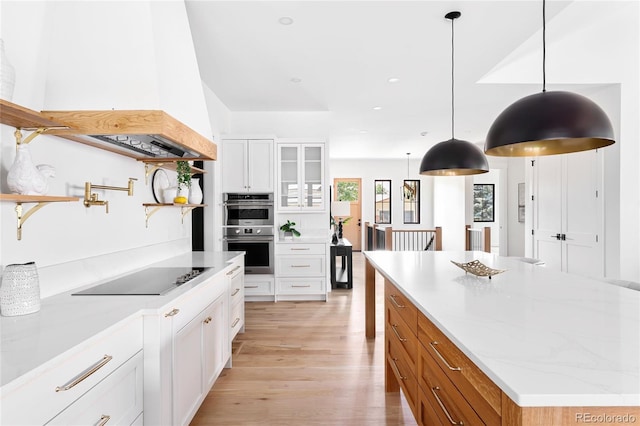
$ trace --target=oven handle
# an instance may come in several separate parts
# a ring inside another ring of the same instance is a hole
[[[259,242],[267,242],[274,241],[274,237],[256,238],[230,238],[224,237],[223,236],[222,241],[227,242],[246,242],[250,243]]]
[[[224,202],[223,205],[229,207],[265,207],[269,208],[274,206],[274,204],[261,202],[250,203],[252,202],[246,203],[232,203]]]

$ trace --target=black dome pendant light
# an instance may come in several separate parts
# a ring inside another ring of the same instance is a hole
[[[496,119],[490,128],[485,141],[485,153],[494,156],[510,156],[514,157],[551,155],[583,151],[604,147],[615,143],[613,129],[608,117],[602,109],[587,97],[566,91],[556,91],[546,92],[546,19],[545,14],[546,2],[543,0],[543,87],[542,92],[522,98],[505,109]]]
[[[429,149],[423,157],[420,167],[420,174],[424,175],[439,176],[457,176],[478,174],[488,172],[489,168],[487,160],[484,154],[480,148],[470,142],[454,138],[454,43],[454,20],[461,16],[460,11],[453,11],[446,14],[445,18],[451,20],[452,47],[451,52],[451,102],[452,118],[451,122],[452,132],[452,138],[446,141],[440,142]]]

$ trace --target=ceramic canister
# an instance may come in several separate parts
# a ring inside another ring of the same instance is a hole
[[[38,274],[35,262],[30,262],[23,264],[11,264],[6,266],[2,274],[2,279],[0,285],[0,314],[4,316],[13,316],[29,314],[40,310],[40,291]]]

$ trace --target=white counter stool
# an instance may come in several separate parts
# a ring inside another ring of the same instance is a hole
[[[605,279],[605,281],[609,283],[617,286],[629,288],[633,290],[640,291],[640,283],[631,281],[616,279]]]

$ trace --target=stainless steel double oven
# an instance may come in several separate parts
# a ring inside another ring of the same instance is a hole
[[[224,193],[224,226],[223,249],[227,251],[245,251],[245,274],[274,274],[274,202],[272,193],[252,194]]]

